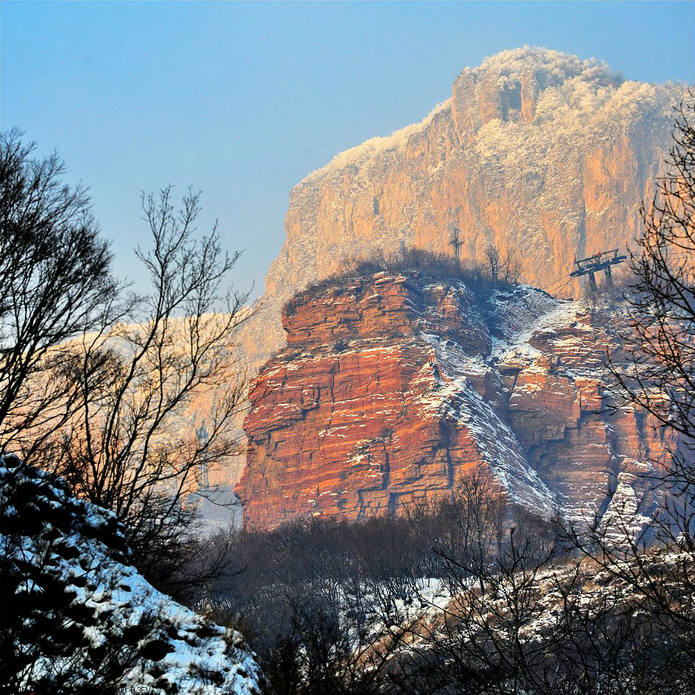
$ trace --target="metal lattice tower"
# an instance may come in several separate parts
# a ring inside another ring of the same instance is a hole
[[[595,277],[595,273],[601,271],[605,271],[607,284],[611,287],[613,283],[611,267],[626,260],[627,256],[618,254],[618,249],[614,249],[604,252],[599,252],[592,256],[581,259],[575,259],[575,264],[578,268],[569,274],[573,277],[579,277],[588,274],[590,287],[593,291],[597,289],[597,285]]]

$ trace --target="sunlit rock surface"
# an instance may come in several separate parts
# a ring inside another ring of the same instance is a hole
[[[659,431],[629,409],[611,411],[605,357],[621,358],[617,332],[621,310],[606,303],[563,302],[527,285],[477,295],[459,281],[441,282],[416,274],[382,273],[333,283],[305,293],[286,305],[283,317],[288,347],[268,362],[250,386],[251,409],[244,422],[248,443],[246,468],[237,488],[247,526],[270,526],[297,516],[338,514],[354,520],[373,514],[397,514],[409,503],[450,495],[462,477],[482,466],[516,502],[549,518],[558,509],[568,516],[602,513],[617,482],[641,496],[644,486],[639,473],[649,470],[649,460],[663,452]]]
[[[656,85],[626,80],[602,63],[545,49],[524,47],[490,57],[477,67],[464,69],[453,82],[452,94],[423,120],[385,137],[377,137],[339,154],[324,167],[311,173],[292,190],[285,222],[286,243],[267,274],[263,308],[241,333],[240,342],[256,368],[285,344],[279,314],[283,302],[308,284],[335,273],[346,258],[364,257],[378,249],[389,253],[404,246],[449,253],[449,224],[461,229],[463,259],[481,259],[487,243],[494,243],[502,253],[516,252],[524,282],[546,289],[569,272],[576,258],[618,246],[625,247],[634,237],[640,223],[639,207],[668,146],[674,106],[685,94],[685,85]],[[572,282],[561,289],[561,296],[577,296],[578,286]]]

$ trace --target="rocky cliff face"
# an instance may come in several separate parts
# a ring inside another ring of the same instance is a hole
[[[602,362],[607,352],[620,359],[614,308],[579,302],[561,302],[539,290],[523,287],[476,294],[459,281],[436,281],[418,274],[385,272],[326,285],[287,304],[283,316],[288,346],[264,366],[250,388],[251,409],[243,425],[248,439],[247,464],[238,487],[246,524],[266,527],[297,516],[339,514],[355,520],[371,514],[397,513],[406,503],[450,495],[461,478],[482,467],[517,503],[549,517],[558,506],[569,516],[604,511],[612,499],[608,488],[619,489],[620,504],[636,500],[643,490],[636,474],[649,468],[647,460],[658,456],[663,446],[657,430],[632,411],[607,412],[609,394]]]
[[[577,257],[628,244],[639,227],[639,205],[667,147],[672,119],[671,107],[685,94],[684,86],[646,84],[624,80],[605,65],[549,50],[527,47],[494,55],[475,68],[465,68],[454,81],[451,97],[434,109],[424,120],[385,137],[377,137],[336,156],[329,164],[306,177],[292,190],[286,220],[287,241],[267,274],[264,308],[257,321],[251,323],[241,340],[258,365],[284,344],[279,315],[282,302],[304,286],[336,272],[345,258],[364,257],[377,250],[394,251],[403,246],[450,254],[449,224],[462,230],[462,259],[481,259],[486,245],[493,242],[503,253],[514,250],[521,265],[521,279],[544,289],[568,273]],[[562,289],[566,297],[577,293],[578,287],[571,284]]]
[[[669,143],[673,106],[686,94],[684,85],[654,85],[624,80],[605,65],[545,49],[527,47],[497,54],[474,68],[465,68],[454,81],[451,96],[421,121],[385,137],[377,137],[340,154],[322,168],[310,174],[292,190],[286,220],[287,241],[268,271],[265,293],[256,316],[239,332],[238,341],[251,375],[287,343],[281,320],[281,306],[294,293],[336,272],[345,259],[363,258],[379,250],[387,254],[405,247],[450,254],[449,224],[461,229],[461,258],[480,260],[488,243],[495,244],[502,254],[515,253],[520,264],[522,280],[566,297],[579,296],[579,284],[557,282],[571,270],[575,257],[628,244],[640,227],[639,207]],[[241,464],[228,468],[228,482],[235,482]]]

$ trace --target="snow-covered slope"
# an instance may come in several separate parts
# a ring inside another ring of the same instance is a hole
[[[129,550],[114,514],[72,496],[64,483],[40,471],[21,465],[15,457],[0,458],[0,527],[2,591],[2,680],[6,688],[35,693],[95,692],[210,695],[229,693],[248,695],[260,692],[260,671],[239,633],[217,626],[154,589],[129,562]]]

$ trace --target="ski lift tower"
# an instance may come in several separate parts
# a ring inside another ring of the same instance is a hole
[[[605,252],[599,252],[592,256],[581,259],[575,259],[576,269],[569,275],[573,277],[579,277],[584,275],[588,275],[591,290],[597,290],[597,285],[595,275],[596,272],[604,271],[606,276],[606,281],[609,286],[613,285],[611,266],[624,262],[628,256],[618,254],[618,249],[613,249]]]

